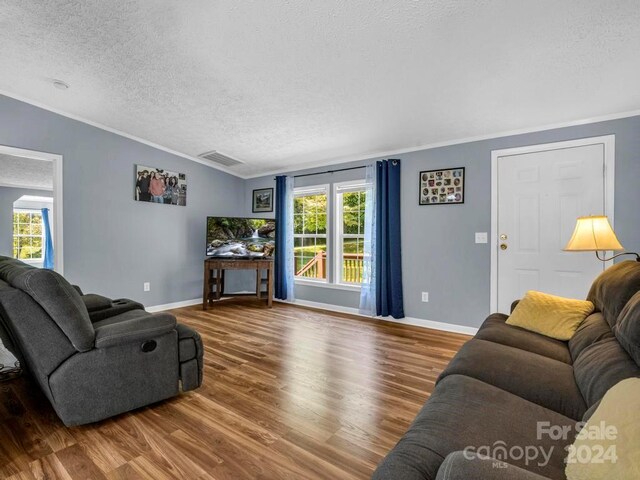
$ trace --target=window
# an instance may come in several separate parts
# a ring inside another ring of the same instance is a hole
[[[300,188],[294,189],[294,246],[295,276],[298,281],[322,282],[334,288],[347,289],[358,289],[362,281],[364,262],[364,238],[366,187],[364,180],[333,184],[333,195],[329,185]],[[328,242],[328,231],[329,227],[332,233]]]
[[[43,259],[43,248],[44,240],[43,233],[42,216],[40,211],[36,210],[14,209],[13,214],[13,256],[19,259],[29,261],[39,261]]]
[[[365,211],[366,197],[364,183],[336,184],[336,283],[358,285],[362,282],[363,268]]]
[[[294,265],[296,277],[318,281],[327,281],[327,204],[329,187],[325,186],[295,189],[294,196]]]

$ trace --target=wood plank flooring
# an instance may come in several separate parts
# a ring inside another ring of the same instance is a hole
[[[254,300],[235,299],[222,301],[205,313],[197,306],[173,310],[179,321],[198,329],[203,338],[205,350],[204,384],[199,390],[92,425],[66,429],[36,385],[24,377],[0,384],[0,479],[214,479],[367,479],[385,454],[395,445],[431,392],[438,375],[468,337],[459,335],[275,303],[270,311]]]

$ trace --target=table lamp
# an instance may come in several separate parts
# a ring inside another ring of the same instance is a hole
[[[564,249],[564,251],[594,251],[598,259],[602,261],[609,261],[623,255],[636,255],[636,260],[640,262],[640,255],[633,252],[625,252],[617,254],[609,258],[600,257],[599,252],[608,250],[615,251],[624,249],[608,221],[607,216],[585,216],[578,218],[573,234],[571,238]]]

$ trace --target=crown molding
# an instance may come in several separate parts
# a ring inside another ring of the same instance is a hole
[[[9,188],[24,189],[44,191],[51,192],[53,191],[53,188],[38,186],[34,186],[17,184],[5,182],[0,182],[0,187],[5,188]]]
[[[245,179],[245,177],[222,166],[214,165],[204,160],[194,156],[186,154],[136,136],[102,124],[39,102],[23,97],[20,95],[5,91],[0,89],[0,95],[5,96],[42,109],[73,120],[81,122],[100,129],[126,138],[151,147],[192,161],[237,177]]]
[[[246,179],[260,178],[260,177],[301,171],[316,168],[320,168],[333,165],[374,159],[381,157],[389,157],[418,151],[434,149],[449,146],[499,138],[539,132],[550,130],[590,124],[630,117],[640,116],[640,110],[635,110],[611,114],[540,126],[500,132],[433,143],[402,149],[379,151],[358,155],[341,157],[328,160],[322,160],[293,165],[256,174],[242,176]]]
[[[425,150],[498,138],[582,125],[637,116],[640,116],[640,109],[545,125],[476,136],[455,139],[427,144],[401,149],[378,151],[361,154],[303,163],[296,165],[290,165],[277,169],[245,175],[224,167],[211,164],[197,157],[183,153],[105,125],[24,97],[20,95],[0,89],[0,94],[13,99],[92,126],[166,152],[195,162],[245,180],[329,166],[333,165],[393,156]]]

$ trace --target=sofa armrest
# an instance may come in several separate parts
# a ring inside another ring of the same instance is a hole
[[[82,294],[81,297],[90,315],[93,312],[98,311],[112,307],[112,300],[106,297],[100,295],[94,294]]]
[[[513,301],[510,307],[510,313],[513,313],[514,310],[519,303],[520,301],[520,299]]]
[[[467,480],[471,479],[494,480],[549,480],[548,478],[505,462],[496,460],[490,457],[479,455],[473,452],[457,451],[449,454],[439,468],[436,480]]]
[[[96,348],[105,348],[127,343],[145,341],[176,329],[176,319],[173,315],[166,313],[156,313],[158,314],[146,315],[124,321],[103,326],[96,329],[95,344]]]

